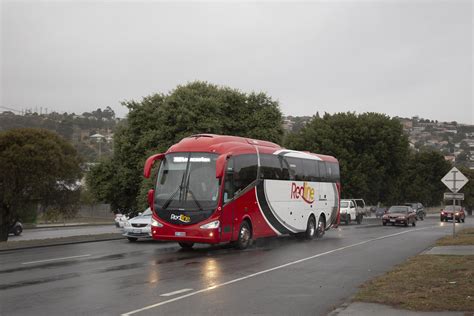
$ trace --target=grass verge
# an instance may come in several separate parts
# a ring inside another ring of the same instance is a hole
[[[390,305],[399,308],[417,311],[457,311],[474,312],[474,255],[462,256],[438,255],[429,255],[423,254],[411,258],[403,264],[396,266],[393,270],[362,285],[359,292],[354,296],[354,301],[358,301]],[[445,237],[438,240],[436,246],[461,245],[474,245],[474,228],[462,230],[455,238]]]
[[[417,255],[386,274],[364,284],[354,300],[359,301],[384,304],[415,311],[474,311],[474,256],[421,255]]]
[[[461,230],[454,239],[452,236],[447,236],[442,238],[437,241],[436,246],[441,246],[462,245],[474,245],[474,228],[469,228]]]

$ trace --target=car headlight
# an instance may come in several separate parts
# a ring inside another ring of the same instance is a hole
[[[404,216],[399,216],[398,219],[404,220],[407,218]]]
[[[459,212],[456,212],[455,215],[458,216],[459,216]]]
[[[200,226],[201,229],[214,229],[218,228],[220,224],[219,220],[217,220],[212,222],[211,222],[204,225]]]
[[[154,219],[152,219],[151,226],[156,227],[163,227],[163,223],[162,225],[161,223]]]
[[[124,226],[127,227],[131,226],[130,222],[126,221],[128,222],[125,222]]]

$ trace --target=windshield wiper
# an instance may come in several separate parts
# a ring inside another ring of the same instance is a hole
[[[200,211],[203,211],[203,208],[202,207],[196,198],[192,190],[188,187],[188,191],[190,194],[193,200],[198,207]]]
[[[165,210],[169,205],[172,201],[176,194],[181,191],[184,187],[183,183],[185,176],[186,173],[183,173],[182,179],[180,184],[167,200],[165,202],[162,207],[163,210]]]
[[[167,208],[172,201],[175,195],[182,189],[181,185],[179,185],[173,193],[166,201],[163,205],[162,208],[164,211]]]

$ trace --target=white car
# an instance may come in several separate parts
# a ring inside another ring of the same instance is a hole
[[[152,238],[151,230],[152,212],[149,207],[146,211],[131,219],[125,222],[123,232],[124,232],[123,236],[127,237],[130,242],[135,242],[139,238]]]
[[[340,202],[340,222],[344,222],[348,225],[351,221],[356,221],[358,225],[359,224],[361,223],[363,216],[363,208],[359,207],[357,203],[358,200],[350,199],[342,199]]]
[[[115,226],[119,228],[123,228],[124,227],[126,222],[128,221],[129,217],[126,215],[118,213],[118,214],[115,215]]]

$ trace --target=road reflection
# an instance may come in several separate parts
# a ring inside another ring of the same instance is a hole
[[[217,284],[217,280],[221,275],[221,271],[219,263],[216,260],[212,259],[207,259],[204,263],[202,270],[203,280],[207,287],[212,287],[216,285]]]
[[[155,287],[157,282],[159,281],[159,276],[158,269],[154,266],[153,265],[149,267],[148,276],[148,283],[150,287]]]

